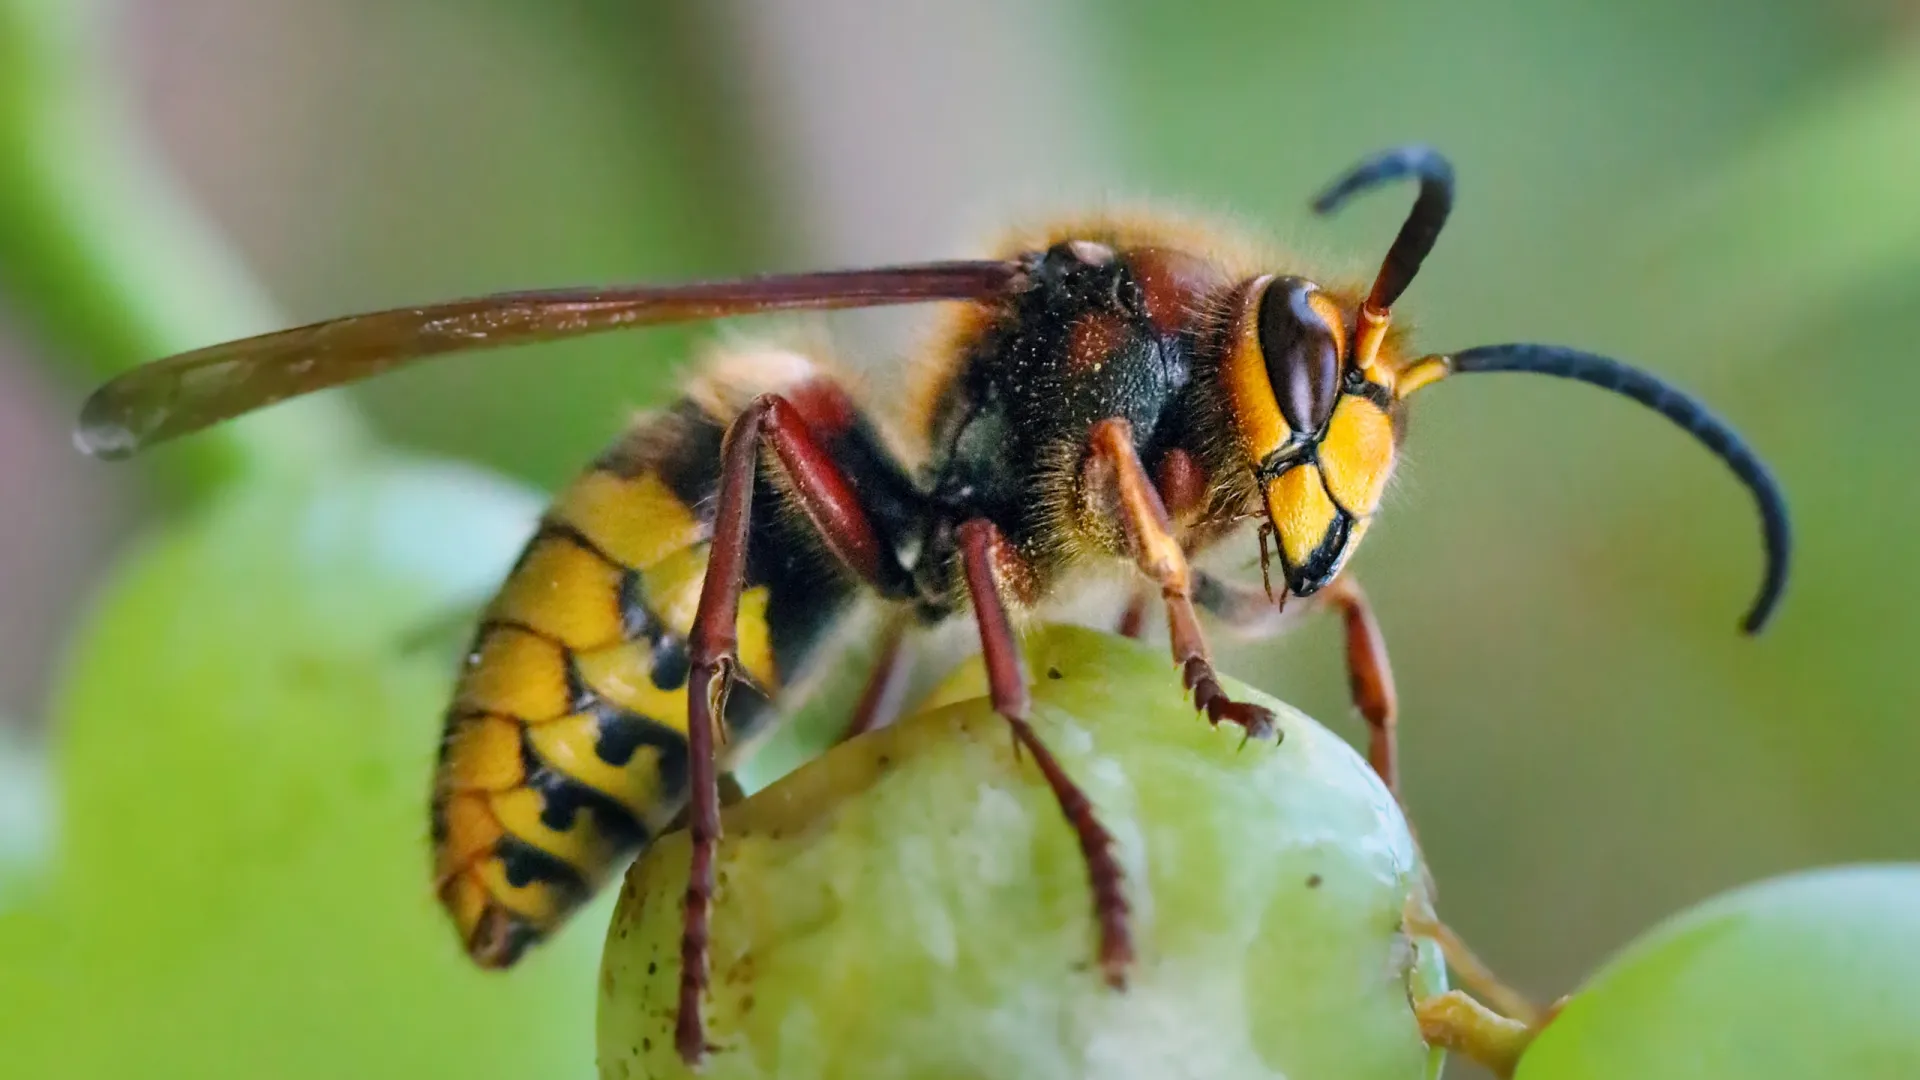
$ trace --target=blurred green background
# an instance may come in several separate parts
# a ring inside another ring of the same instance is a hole
[[[1920,759],[1920,509],[1911,403],[1920,392],[1920,8],[1901,0],[1560,3],[948,3],[578,0],[0,0],[0,596],[0,920],[0,944],[30,942],[0,967],[1,1043],[56,1075],[99,1076],[144,1059],[153,1074],[417,1075],[457,1041],[490,1076],[585,1069],[593,925],[521,991],[460,969],[450,936],[378,938],[366,957],[334,944],[285,882],[248,894],[243,857],[290,841],[273,830],[217,851],[187,839],[196,808],[142,822],[139,785],[256,768],[249,785],[207,788],[224,813],[286,789],[272,769],[317,761],[285,725],[325,725],[332,693],[380,731],[376,772],[313,799],[379,803],[357,826],[413,859],[447,658],[386,659],[407,628],[489,583],[526,502],[473,475],[379,471],[346,501],[405,535],[315,555],[353,582],[320,599],[285,600],[268,536],[339,496],[313,475],[207,506],[220,442],[159,453],[149,468],[107,469],[70,452],[66,428],[95,376],[145,356],[296,320],[505,288],[972,254],[1006,221],[1139,197],[1240,220],[1322,270],[1370,274],[1407,203],[1382,195],[1325,224],[1305,214],[1307,195],[1361,153],[1415,138],[1444,148],[1461,174],[1457,214],[1401,311],[1431,348],[1538,339],[1606,351],[1674,378],[1727,414],[1779,471],[1800,527],[1796,575],[1775,625],[1756,642],[1734,632],[1760,570],[1754,514],[1738,486],[1696,446],[1629,402],[1547,380],[1466,380],[1421,398],[1391,507],[1356,563],[1389,634],[1403,707],[1405,787],[1450,918],[1501,972],[1541,998],[1561,994],[1620,943],[1665,913],[1739,882],[1808,864],[1920,856],[1913,764]],[[381,436],[550,490],[610,439],[630,411],[660,400],[699,332],[657,332],[429,364],[351,393]],[[283,718],[236,679],[221,705],[254,727],[179,748],[192,667],[249,670],[277,611],[339,626],[342,680],[300,697],[314,717]],[[1225,667],[1353,734],[1334,628],[1320,625],[1273,644],[1228,650]],[[132,965],[58,911],[125,923],[138,949],[185,930],[162,910],[178,889],[224,889],[231,872],[254,936],[218,945],[235,913],[201,907],[177,958]],[[309,1030],[288,1043],[193,995],[234,981],[219,948],[261,949],[258,998],[310,992]],[[836,317],[834,336],[884,389],[913,343],[911,318]],[[278,411],[246,431],[321,430],[284,456],[312,459],[345,412],[319,405]],[[370,913],[413,881],[383,872],[341,887]],[[114,1017],[139,1017],[146,1058],[122,1058]],[[232,1040],[192,1071],[165,1043]],[[126,999],[106,1021],[80,1007],[112,982]],[[438,1027],[403,1022],[431,994],[448,1000]],[[232,604],[246,593],[223,638],[195,606]],[[436,966],[416,992],[402,970],[417,953]],[[334,1007],[386,1018],[386,1026],[328,1020]],[[432,927],[427,898],[408,893],[408,917]],[[391,1003],[354,990],[393,978]]]

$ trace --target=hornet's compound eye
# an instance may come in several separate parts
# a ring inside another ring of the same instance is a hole
[[[1309,437],[1323,427],[1331,416],[1339,393],[1343,327],[1337,307],[1313,283],[1297,277],[1279,277],[1270,282],[1260,302],[1258,314],[1258,338],[1270,383],[1282,415],[1296,437]]]

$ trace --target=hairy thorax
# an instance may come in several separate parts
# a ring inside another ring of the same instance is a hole
[[[973,310],[948,344],[948,373],[930,396],[926,417],[930,451],[922,483],[935,508],[917,567],[924,597],[957,595],[950,523],[983,516],[994,522],[1019,554],[1025,571],[1009,582],[1010,599],[1025,604],[1044,594],[1077,562],[1128,555],[1105,490],[1110,485],[1088,484],[1089,434],[1094,424],[1113,417],[1127,422],[1138,457],[1169,493],[1177,524],[1197,537],[1215,535],[1239,510],[1222,497],[1221,478],[1230,472],[1231,442],[1220,439],[1219,405],[1206,377],[1222,321],[1218,305],[1233,285],[1216,262],[1182,250],[1159,246],[1115,247],[1106,238],[1061,240],[1019,256],[1032,267],[1025,284],[999,304]]]

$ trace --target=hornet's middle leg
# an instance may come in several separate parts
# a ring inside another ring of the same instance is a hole
[[[1134,956],[1122,871],[1113,852],[1113,837],[1100,822],[1089,799],[1064,770],[1028,722],[1030,695],[1025,661],[998,587],[997,564],[1015,556],[992,521],[976,518],[960,525],[957,534],[968,590],[974,606],[993,706],[1011,727],[1017,747],[1031,753],[1077,837],[1088,870],[1099,937],[1099,961],[1107,982],[1117,988],[1124,986],[1127,968]]]

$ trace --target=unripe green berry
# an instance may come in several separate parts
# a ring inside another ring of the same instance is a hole
[[[1112,990],[1099,974],[1087,873],[1077,842],[1031,758],[1015,756],[1008,726],[987,703],[977,661],[933,696],[944,704],[835,749],[725,813],[712,926],[712,987],[706,1007],[709,1078],[1004,1078],[1425,1078],[1437,1073],[1439,1057],[1421,1042],[1408,1000],[1445,987],[1438,955],[1402,933],[1402,908],[1426,889],[1415,846],[1393,797],[1348,745],[1301,713],[1230,681],[1229,692],[1274,709],[1284,740],[1243,743],[1238,729],[1213,729],[1195,713],[1164,650],[1073,627],[1039,629],[1027,643],[1035,728],[1092,801],[1119,845],[1138,956],[1125,991]],[[600,1069],[605,1080],[685,1076],[673,1038],[687,835],[666,835],[631,870],[608,939],[601,986]]]

